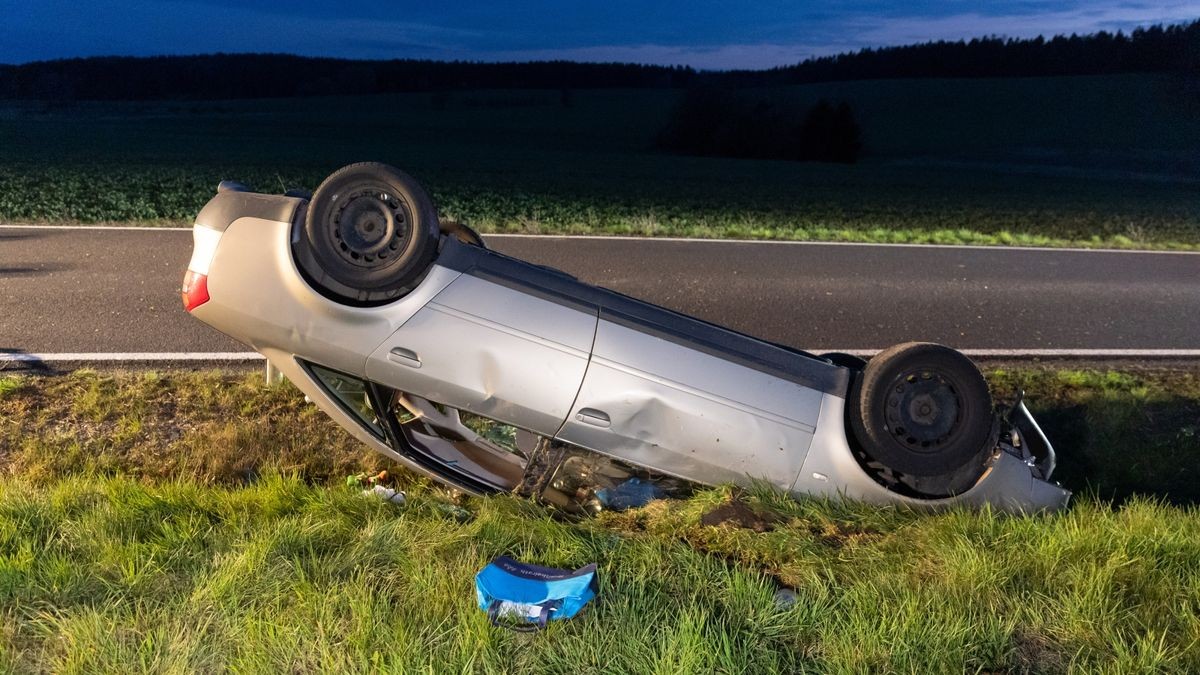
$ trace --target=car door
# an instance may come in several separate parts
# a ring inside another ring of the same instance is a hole
[[[809,450],[821,404],[822,392],[754,363],[695,340],[697,334],[709,334],[717,342],[727,337],[735,343],[750,339],[697,321],[674,331],[601,310],[591,361],[572,412],[558,438],[659,471],[707,483],[744,482],[749,478],[764,479],[783,489],[790,489]],[[775,349],[762,342],[750,346]]]
[[[583,379],[598,317],[595,305],[544,296],[530,288],[496,278],[486,278],[467,273],[460,276],[409,319],[368,358],[367,372],[369,379],[441,404],[467,411],[552,437],[564,422]]]

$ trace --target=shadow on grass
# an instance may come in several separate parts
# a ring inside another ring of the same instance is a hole
[[[257,376],[214,371],[155,373],[76,371],[53,377],[38,376],[35,372],[0,372],[0,472],[51,482],[67,475],[134,475],[146,480],[172,480],[185,475],[210,484],[243,485],[269,467],[294,475],[312,484],[340,483],[349,474],[399,468],[354,440],[289,385],[264,386]],[[1033,413],[1060,454],[1055,479],[1076,493],[1119,503],[1140,494],[1178,505],[1200,504],[1200,382],[1194,374],[1032,370],[991,374],[998,391],[1027,385]]]
[[[1123,399],[1101,400],[1043,408],[1035,411],[1037,419],[1056,448],[1059,461],[1055,478],[1073,492],[1092,494],[1102,499],[1122,502],[1137,494],[1158,497],[1172,504],[1187,505],[1200,504],[1200,400],[1176,396],[1138,404]]]

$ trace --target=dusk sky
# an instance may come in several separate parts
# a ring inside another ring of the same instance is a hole
[[[688,0],[521,1],[469,0],[462,2],[391,2],[291,0],[240,2],[233,0],[16,0],[0,0],[0,64],[78,56],[188,54],[220,52],[273,52],[358,58],[419,58],[499,61],[558,59],[678,64],[710,69],[771,67],[858,48],[987,35],[1016,37],[1123,30],[1156,23],[1176,23],[1200,18],[1200,0],[1160,3],[1114,0],[972,2],[965,0],[920,0],[891,3],[862,0],[815,2]]]

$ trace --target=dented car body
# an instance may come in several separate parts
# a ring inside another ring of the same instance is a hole
[[[324,185],[312,196],[262,195],[226,184],[198,216],[194,230],[194,250],[184,288],[184,304],[195,317],[259,351],[334,420],[367,445],[416,471],[471,493],[519,490],[568,507],[595,499],[563,476],[585,456],[600,483],[612,484],[629,477],[706,484],[764,482],[793,495],[841,496],[874,503],[933,508],[957,503],[1031,512],[1062,507],[1070,494],[1050,481],[1055,453],[1023,404],[1009,406],[971,424],[987,425],[985,442],[958,465],[905,473],[888,466],[855,439],[846,402],[858,400],[864,364],[844,363],[767,342],[579,281],[567,274],[490,251],[473,234],[421,222],[424,194],[395,181],[348,198],[344,185],[328,197],[344,200],[333,217],[314,223]],[[402,251],[408,238],[428,231],[434,248],[423,268],[383,297],[346,293],[344,280],[326,282],[310,251],[314,232],[326,232],[348,266],[387,249]],[[938,429],[925,440],[916,432],[900,432],[917,457],[957,433],[952,426],[967,417],[962,388],[920,365],[887,401],[893,422]]]

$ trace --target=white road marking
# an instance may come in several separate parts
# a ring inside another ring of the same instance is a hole
[[[483,239],[497,238],[562,239],[671,242],[733,244],[827,246],[897,248],[946,249],[957,250],[1070,252],[1075,253],[1120,253],[1143,254],[1200,255],[1200,250],[1160,250],[1031,246],[1007,246],[955,244],[909,243],[887,243],[762,239],[696,238],[655,236],[534,234],[483,234]]]
[[[994,358],[1019,357],[1039,358],[1044,357],[1089,359],[1094,358],[1200,358],[1200,349],[1042,349],[1038,348],[1024,349],[984,349],[963,349],[959,351],[968,356],[978,358]],[[817,353],[842,352],[866,358],[873,356],[882,350],[874,349],[853,349],[849,350],[831,349],[810,350]]]
[[[260,361],[266,358],[256,352],[132,352],[128,353],[83,352],[79,353],[0,353],[0,362],[43,363],[67,362],[72,363],[157,363],[184,362],[229,362]],[[1082,359],[1127,358],[1131,359],[1146,358],[1200,358],[1200,349],[965,349],[960,351],[969,357],[980,358],[1073,358]],[[879,353],[879,349],[818,349],[811,353],[842,352],[866,358]]]
[[[256,352],[134,352],[126,353],[88,352],[86,353],[0,353],[0,362],[25,362],[29,363],[46,362],[170,362],[193,361],[226,361],[230,362],[262,360],[266,358]]]
[[[1200,250],[1159,250],[1026,246],[1003,246],[956,244],[891,243],[755,239],[697,238],[654,236],[534,234],[489,233],[481,235],[486,239],[554,239],[683,243],[825,246],[944,249],[957,250],[1010,251],[1023,251],[1176,255],[1200,255]],[[141,226],[0,224],[0,229],[55,230],[99,230],[176,232],[191,231],[192,227],[163,227]]]
[[[193,227],[174,227],[99,225],[51,225],[29,224],[0,224],[0,228],[9,229],[36,230],[101,230],[124,231],[149,231],[168,232],[191,231]]]

